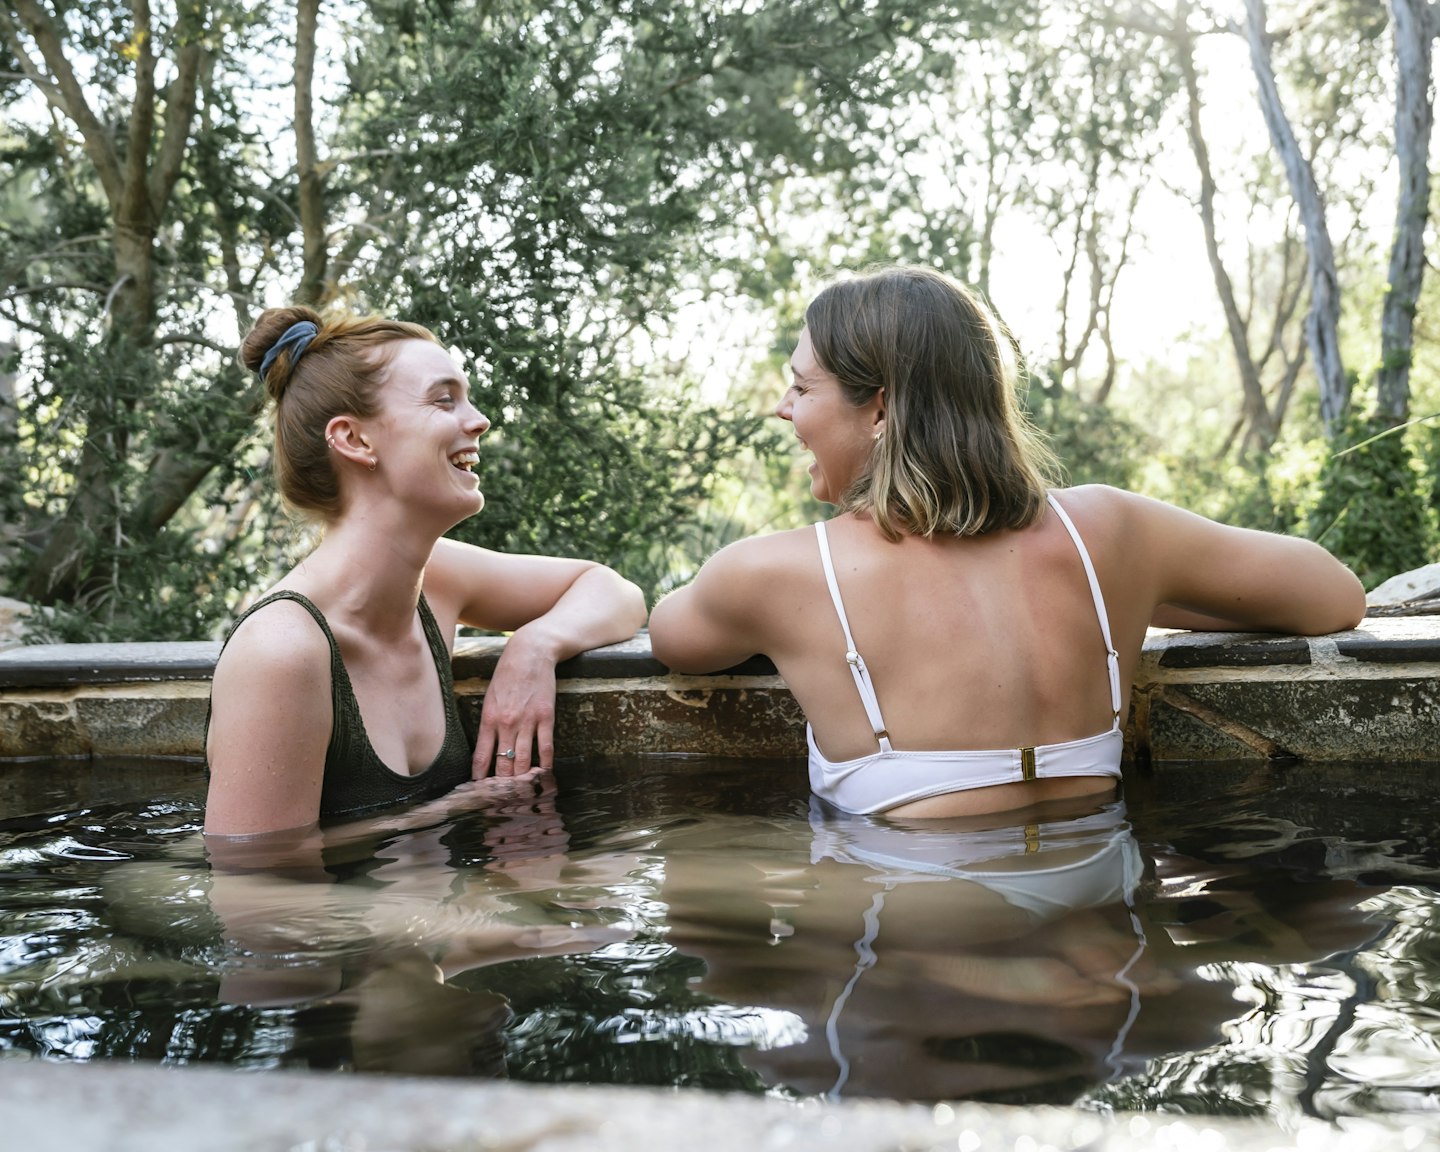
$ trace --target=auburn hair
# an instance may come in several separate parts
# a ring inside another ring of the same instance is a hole
[[[391,345],[414,338],[439,343],[433,333],[420,325],[374,316],[339,315],[326,318],[304,305],[265,310],[241,343],[240,358],[248,370],[258,371],[266,355],[295,323],[309,321],[318,331],[300,355],[284,349],[268,368],[263,382],[274,404],[274,468],[278,490],[289,505],[329,521],[341,511],[340,483],[326,441],[326,428],[332,417],[345,414],[367,419],[379,410],[378,396]]]

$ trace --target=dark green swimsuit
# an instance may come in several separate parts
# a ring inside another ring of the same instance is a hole
[[[439,797],[471,778],[471,749],[460,722],[454,696],[450,658],[436,622],[423,595],[419,598],[419,616],[437,669],[445,710],[445,737],[437,757],[424,771],[408,776],[394,772],[376,755],[367,737],[360,712],[337,642],[322,613],[308,598],[294,591],[280,590],[255,603],[237,619],[230,633],[255,611],[278,600],[292,600],[307,610],[327,637],[331,654],[332,729],[325,760],[319,818],[326,821],[353,817],[391,806],[414,804]]]

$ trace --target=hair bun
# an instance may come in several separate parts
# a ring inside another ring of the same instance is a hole
[[[296,323],[308,322],[320,329],[323,325],[320,315],[312,309],[304,306],[266,309],[241,343],[240,358],[245,367],[252,372],[259,372],[267,357]],[[282,355],[276,363],[287,369],[279,372],[273,364],[265,374],[264,383],[272,399],[279,403],[291,379],[294,356],[286,357]]]

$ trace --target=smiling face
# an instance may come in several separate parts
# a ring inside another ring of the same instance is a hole
[[[446,349],[424,340],[405,340],[390,346],[379,398],[380,409],[369,430],[379,474],[392,489],[418,502],[438,502],[454,517],[452,524],[480,510],[484,502],[473,467],[478,460],[478,439],[489,427],[489,420],[470,403],[468,381]]]
[[[815,455],[809,470],[814,498],[830,504],[839,503],[844,493],[867,463],[877,434],[884,426],[883,394],[877,390],[865,404],[856,407],[846,397],[837,378],[819,365],[807,331],[802,331],[790,363],[793,381],[775,409],[776,415],[791,423],[802,445]]]

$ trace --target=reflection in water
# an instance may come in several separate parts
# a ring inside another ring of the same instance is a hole
[[[331,1048],[310,1062],[340,1062],[360,1070],[436,1074],[504,1074],[503,1030],[512,1015],[503,994],[458,988],[452,978],[485,966],[591,950],[629,934],[627,928],[603,922],[596,914],[607,902],[590,902],[586,911],[563,896],[569,885],[623,877],[631,859],[611,854],[574,865],[567,854],[568,836],[556,808],[554,775],[540,772],[520,785],[500,780],[463,819],[396,833],[367,821],[296,842],[277,843],[273,838],[207,841],[211,866],[208,898],[230,950],[217,994],[224,1003],[257,1006],[304,1004],[308,1013],[296,1018],[303,1048]]]
[[[758,1049],[747,1058],[767,1082],[803,1094],[956,1098],[1058,1085],[1060,1095],[1074,1096],[1075,1084],[1107,1078],[1122,1069],[1126,1037],[1140,1012],[1141,981],[1156,979],[1145,961],[1144,934],[1127,901],[1141,878],[1142,860],[1119,803],[1071,819],[1045,818],[1006,826],[975,821],[913,822],[905,826],[826,811],[816,802],[807,821],[719,820],[667,837],[665,887],[670,943],[706,962],[697,990],[723,1001],[758,1004],[804,1022],[803,1041]]]
[[[0,1051],[260,1066],[309,1065],[582,1082],[684,1085],[802,1097],[962,1098],[1215,1113],[1304,1112],[1323,1116],[1431,1108],[1439,1097],[1437,846],[1385,797],[1325,806],[1313,778],[1206,772],[1191,794],[1143,778],[1130,783],[1130,806],[1027,812],[1010,821],[894,822],[832,813],[807,802],[803,768],[708,762],[584,767],[503,795],[475,796],[475,810],[421,812],[284,843],[202,846],[195,801],[44,813],[0,823]]]

